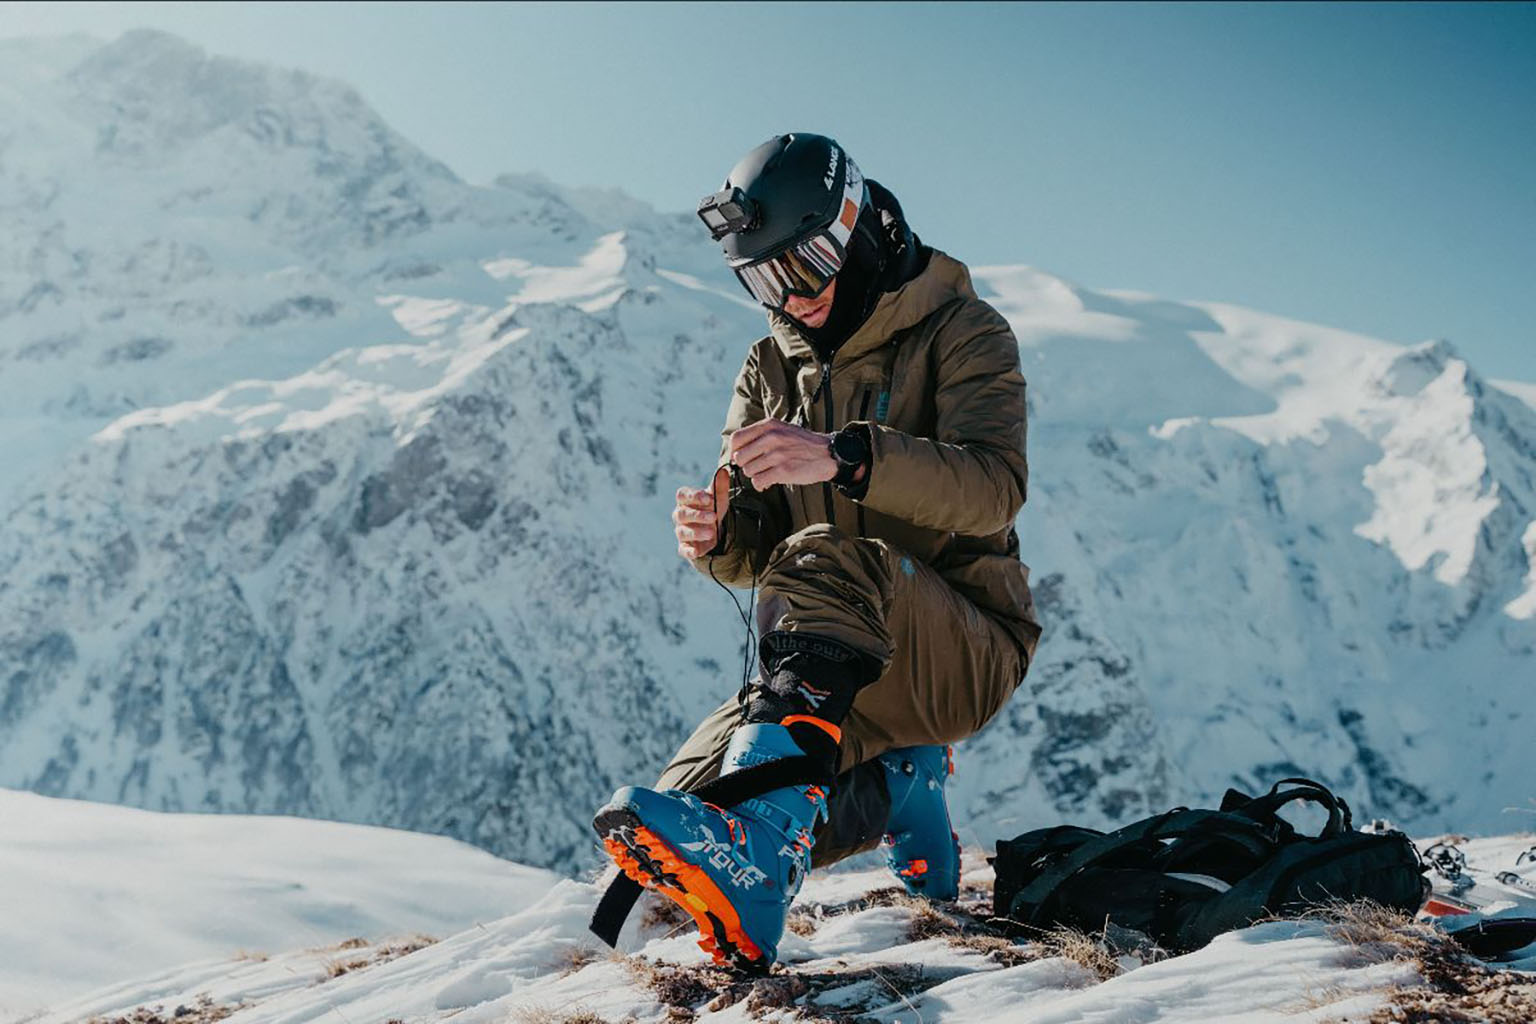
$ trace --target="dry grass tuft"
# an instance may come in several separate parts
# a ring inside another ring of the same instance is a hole
[[[894,886],[867,891],[864,895],[839,904],[818,904],[818,917],[832,917],[861,911],[877,907],[905,905],[912,899],[904,888]]]
[[[654,992],[665,1008],[667,1022],[692,1022],[701,1012],[716,1013],[738,1006],[750,1019],[781,1019],[786,1012],[801,1020],[852,1022],[864,1019],[858,1016],[863,1009],[900,1000],[954,977],[958,972],[929,972],[921,965],[903,965],[814,972],[777,965],[767,977],[747,977],[721,968],[699,965],[681,966],[655,962],[643,957],[631,957],[627,963],[637,980]],[[861,984],[868,986],[869,995],[860,1006],[818,1007],[813,1000],[823,992]]]
[[[824,919],[876,907],[894,906],[908,909],[913,913],[905,939],[912,942],[941,937],[955,947],[980,953],[988,959],[1009,966],[1040,959],[1042,955],[1038,949],[1013,942],[990,917],[991,894],[989,889],[972,886],[962,892],[960,901],[940,904],[909,894],[899,886],[879,889],[842,904],[798,906],[790,912],[787,929],[801,936],[813,935]]]
[[[719,1012],[737,1004],[750,993],[751,985],[746,982],[736,982],[728,985],[716,994],[707,1004],[705,1008],[708,1012],[714,1013]]]
[[[642,933],[657,932],[670,933],[693,923],[693,918],[674,901],[647,890],[641,905],[640,929]]]
[[[899,964],[812,975],[807,979],[814,993],[861,983],[870,983],[868,998],[860,1003],[833,1008],[809,1005],[801,1009],[800,1016],[819,1021],[869,1022],[865,1012],[898,1000],[915,1011],[910,999],[928,989],[951,979],[964,972],[946,971],[931,971],[919,964]]]
[[[748,1018],[782,1020],[788,1015],[798,1020],[870,1024],[864,1013],[876,1007],[907,1000],[915,994],[969,972],[960,968],[933,969],[919,963],[815,971],[778,965],[766,977],[751,977],[711,965],[678,965],[633,955],[623,959],[635,982],[653,992],[664,1008],[666,1024],[687,1024],[703,1013],[717,1013],[735,1007]],[[821,993],[864,986],[854,997],[841,993],[833,1007],[815,1003]],[[999,937],[981,952],[1012,945]]]
[[[366,958],[356,958],[348,960],[332,959],[326,961],[324,967],[324,976],[322,980],[329,980],[339,977],[356,970],[370,966],[372,961]]]
[[[889,900],[892,905],[905,905],[913,911],[913,919],[908,928],[908,941],[919,941],[931,938],[943,938],[954,947],[980,953],[989,960],[1009,966],[1040,959],[1047,954],[1037,947],[1016,942],[1005,933],[990,916],[991,899],[975,900],[941,905],[919,898],[900,893]]]
[[[966,924],[958,918],[940,910],[930,902],[918,899],[908,904],[912,912],[913,916],[907,930],[907,939],[914,942],[939,937],[953,939],[961,937],[966,931]]]
[[[1074,928],[1058,927],[1042,935],[1036,942],[1046,955],[1063,957],[1079,964],[1102,980],[1107,980],[1120,974],[1122,969],[1115,955],[1104,942]]]
[[[821,919],[814,914],[801,908],[791,909],[786,921],[786,930],[801,937],[808,937],[815,934],[819,927]]]
[[[91,1018],[86,1024],[208,1024],[225,1019],[241,1009],[244,1004],[228,1005],[215,1005],[208,994],[200,994],[193,1004],[181,1004],[167,1012],[162,1005],[134,1010],[129,1015],[110,1018]]]
[[[516,1007],[510,1012],[509,1021],[513,1024],[611,1024],[605,1019],[588,1011],[578,1011],[573,1014],[565,1014],[557,1011],[539,1007]]]
[[[1446,1021],[1476,1021],[1488,1024],[1532,1024],[1536,1019],[1536,983],[1529,974],[1494,969],[1468,956],[1448,937],[1436,934],[1413,957],[1426,984],[1420,987],[1400,989],[1391,994],[1389,1004],[1372,1016],[1371,1023],[1408,1022],[1415,1024]]]
[[[1293,1005],[1285,1006],[1280,1012],[1287,1014],[1294,1014],[1318,1010],[1358,994],[1350,991],[1338,985],[1329,985],[1321,987],[1310,986],[1304,996]]]
[[[268,955],[257,951],[252,951],[243,949],[239,949],[233,954],[233,959],[239,961],[264,962],[268,960]]]
[[[624,963],[637,983],[649,989],[665,1007],[668,1021],[684,1022],[693,1020],[702,1004],[709,1003],[712,1009],[717,1001],[723,1006],[734,1004],[746,995],[751,985],[732,972],[712,965],[676,965],[654,961],[644,956],[625,957]],[[720,1001],[729,994],[728,1002]]]
[[[637,982],[653,992],[661,1003],[668,1007],[693,1012],[698,1006],[714,997],[722,988],[731,985],[735,976],[723,969],[710,965],[674,965],[657,962],[642,956],[626,958],[625,965]]]
[[[1497,970],[1467,955],[1449,936],[1400,912],[1365,901],[1325,906],[1304,916],[1324,921],[1326,933],[1355,950],[1371,963],[1399,960],[1412,963],[1425,981],[1422,985],[1396,988],[1388,994],[1388,1003],[1369,1018],[1370,1024],[1441,1024],[1445,1022],[1479,1022],[1483,1024],[1532,1024],[1536,1019],[1536,981],[1528,974]]]
[[[877,907],[897,906],[913,912],[905,939],[913,942],[942,937],[956,947],[981,953],[989,959],[1009,966],[1041,958],[1041,954],[1011,940],[992,920],[990,891],[973,885],[954,903],[939,904],[908,894],[903,888],[891,887],[870,891],[863,896],[840,904],[801,904],[790,911],[786,930],[803,937],[813,935],[825,919]]]
[[[823,991],[872,981],[871,991],[879,995],[875,1002],[883,1003],[915,993],[949,978],[945,975],[929,976],[921,965],[815,972],[776,966],[767,977],[749,977],[711,965],[674,965],[639,956],[627,958],[625,963],[638,983],[652,991],[666,1010],[668,1024],[690,1022],[703,1012],[716,1013],[739,1005],[750,1019],[776,1018],[787,1012],[800,1019],[850,1021],[857,1019],[853,1007],[827,1008],[815,1006],[811,1000]]]
[[[419,933],[408,938],[384,943],[375,950],[372,963],[381,963],[400,958],[432,945],[439,941],[434,937]]]
[[[749,1016],[760,1017],[770,1011],[791,1009],[799,999],[811,992],[811,984],[809,980],[797,973],[784,973],[757,980],[751,987],[745,1007]]]
[[[1390,1004],[1372,1015],[1368,1024],[1444,1024],[1448,1022],[1463,1022],[1481,1024],[1529,1024],[1536,1019],[1536,984],[1507,984],[1486,991],[1457,994],[1440,993],[1424,989],[1400,990],[1392,994]]]
[[[1045,954],[1035,946],[1020,945],[1004,936],[984,935],[963,935],[949,939],[950,943],[956,947],[978,953],[988,960],[1009,967],[1041,959]]]
[[[575,973],[595,962],[612,958],[613,951],[605,950],[589,944],[581,943],[571,943],[559,949],[554,959],[561,978]]]
[[[419,934],[410,938],[381,944],[368,955],[361,956],[328,958],[324,964],[321,982],[337,978],[349,973],[394,960],[434,944],[438,940],[429,936]],[[354,950],[367,948],[370,944],[365,940],[353,938],[329,948],[335,950]]]
[[[1330,937],[1357,950],[1373,963],[1416,958],[1446,938],[1442,933],[1404,913],[1372,902],[1362,901],[1328,903],[1303,914],[1300,919],[1321,921]]]

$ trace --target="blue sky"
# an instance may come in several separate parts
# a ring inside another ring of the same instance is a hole
[[[740,153],[780,130],[816,130],[839,138],[869,174],[895,190],[924,239],[972,263],[1029,263],[1094,287],[1142,289],[1171,298],[1224,300],[1409,342],[1447,336],[1489,377],[1536,378],[1536,4],[1046,5],[24,4],[0,3],[0,36],[86,30],[107,39],[132,26],[162,27],[218,52],[305,68],[351,82],[403,133],[474,182],[507,170],[537,170],[566,183],[617,186],[664,209],[686,209],[715,186]]]

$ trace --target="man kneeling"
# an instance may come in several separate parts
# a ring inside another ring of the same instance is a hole
[[[723,434],[722,463],[712,487],[679,489],[674,518],[680,553],[720,582],[760,588],[761,674],[746,693],[722,703],[685,742],[654,788],[622,787],[593,820],[605,847],[628,878],[673,899],[696,919],[704,947],[720,962],[761,970],[775,961],[787,911],[808,870],[885,842],[888,861],[910,892],[945,901],[959,892],[959,848],[943,797],[951,744],[980,730],[1010,698],[1028,667],[1039,633],[1014,523],[1026,493],[1025,390],[1015,338],[1003,317],[977,297],[964,264],[919,242],[892,194],[863,175],[834,140],[808,133],[775,137],[747,154],[699,211],[744,287],[768,309],[769,335],[754,343],[736,380]]]

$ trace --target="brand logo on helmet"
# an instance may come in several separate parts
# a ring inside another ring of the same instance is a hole
[[[824,178],[824,187],[830,190],[833,186],[834,182],[837,163],[839,156],[839,149],[834,145],[830,150],[829,165]]]

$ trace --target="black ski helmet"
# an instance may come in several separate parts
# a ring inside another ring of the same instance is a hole
[[[729,173],[721,190],[701,200],[697,213],[722,247],[724,257],[751,294],[769,307],[780,308],[789,294],[815,296],[844,264],[853,232],[860,225],[860,214],[870,207],[870,193],[860,170],[837,141],[808,132],[776,136],[747,153]]]

